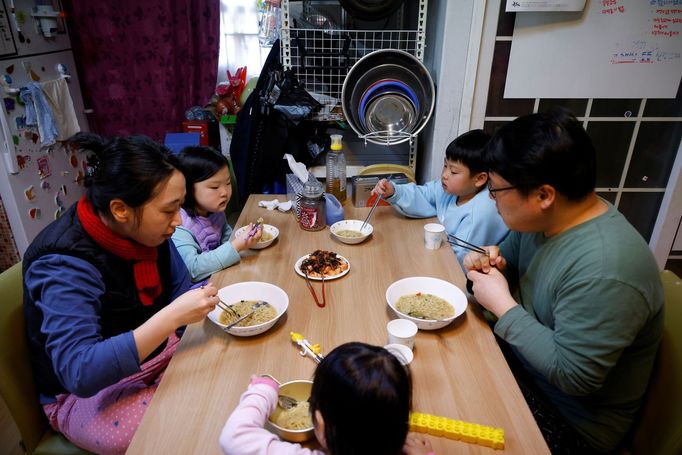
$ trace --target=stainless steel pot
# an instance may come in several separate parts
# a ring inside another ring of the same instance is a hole
[[[409,140],[410,136],[418,134],[424,127],[431,117],[435,104],[435,89],[433,81],[428,71],[420,61],[405,51],[393,49],[383,49],[372,52],[358,60],[349,71],[344,81],[342,92],[342,107],[345,118],[349,125],[360,137],[374,132],[364,127],[359,117],[360,102],[363,94],[371,85],[383,79],[394,79],[402,81],[414,92],[419,102],[419,109],[416,113],[416,118],[410,130],[394,136],[391,132],[379,139],[372,135],[365,137],[368,141],[382,145],[387,145],[395,144]]]

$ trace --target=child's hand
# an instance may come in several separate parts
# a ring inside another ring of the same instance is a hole
[[[379,195],[385,198],[391,197],[395,192],[393,184],[386,179],[381,179],[374,188],[371,193],[373,195]]]
[[[263,228],[262,224],[259,225],[257,229],[253,235],[249,236],[249,232],[253,229],[253,223],[250,223],[248,227],[241,238],[236,238],[231,242],[236,251],[238,252],[251,247],[255,246],[260,240],[262,236]]]
[[[433,454],[432,447],[430,441],[414,433],[408,433],[403,448],[403,453],[407,455],[426,455]]]

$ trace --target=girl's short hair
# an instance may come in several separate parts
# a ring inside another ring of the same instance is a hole
[[[210,147],[200,146],[194,147],[185,147],[178,155],[181,169],[186,179],[186,195],[183,207],[190,216],[196,216],[196,207],[197,203],[194,193],[194,184],[205,180],[214,175],[224,167],[229,167],[227,158],[219,152]]]
[[[491,136],[480,129],[475,129],[460,135],[449,144],[446,149],[446,156],[447,160],[464,164],[469,170],[470,174],[474,175],[488,170],[487,163],[485,159],[485,148]]]
[[[167,181],[175,170],[179,170],[179,163],[167,148],[145,136],[115,137],[109,140],[92,133],[77,133],[68,140],[70,147],[87,153],[88,168],[84,181],[87,199],[91,202],[96,213],[102,214],[107,217],[111,216],[109,204],[113,199],[120,199],[133,209],[138,209],[155,196],[160,191],[160,184]]]
[[[556,107],[544,113],[538,113],[520,117],[505,125],[495,132],[486,150],[487,159],[490,171],[500,175],[523,194],[527,194],[544,184],[550,184],[561,194],[570,200],[579,201],[592,192],[596,185],[596,152],[591,140],[581,123],[566,108]]]
[[[401,365],[396,357],[383,348],[358,342],[352,342],[338,346],[325,357],[316,369],[310,400],[310,408],[314,418],[315,411],[319,410],[324,420],[326,444],[331,455],[366,453],[392,455],[400,454],[407,435],[411,402],[411,380],[407,369]]]

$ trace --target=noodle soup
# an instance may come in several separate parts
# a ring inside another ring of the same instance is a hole
[[[308,401],[299,401],[296,405],[290,409],[281,411],[275,418],[273,422],[277,425],[288,430],[303,430],[311,428],[313,426],[309,408],[309,404]]]
[[[258,325],[272,320],[277,317],[277,310],[269,304],[266,304],[256,310],[253,314],[237,324],[233,327],[246,327]],[[252,311],[252,308],[258,301],[250,301],[242,300],[229,306],[241,317]],[[219,317],[219,321],[221,324],[228,325],[239,318],[232,313],[227,311],[222,311]]]
[[[360,238],[365,236],[359,231],[353,230],[341,230],[337,232],[336,231],[336,235],[340,237],[349,238]]]
[[[399,298],[396,304],[396,309],[402,313],[415,318],[429,320],[442,320],[455,316],[455,308],[446,300],[431,294],[425,293],[417,293],[404,295]]]
[[[274,236],[268,232],[264,230],[263,230],[261,238],[260,238],[258,243],[263,243],[268,242],[274,238]]]

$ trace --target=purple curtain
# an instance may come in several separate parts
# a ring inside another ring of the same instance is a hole
[[[219,0],[67,0],[63,3],[67,13],[67,22],[86,107],[94,108],[94,114],[89,117],[91,130],[105,136],[143,134],[161,141],[167,132],[180,132],[185,110],[194,105],[205,105],[216,87],[219,45]]]

